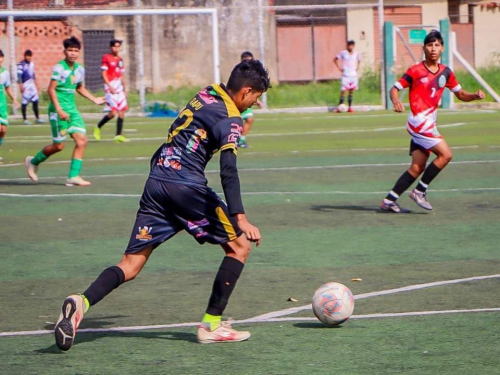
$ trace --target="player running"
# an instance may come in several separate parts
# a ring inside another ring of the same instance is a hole
[[[22,94],[22,114],[25,125],[29,125],[32,123],[27,118],[27,107],[30,102],[32,103],[32,107],[36,118],[36,123],[41,124],[46,122],[44,120],[39,118],[39,90],[35,75],[35,66],[32,60],[33,54],[31,50],[26,50],[24,54],[24,59],[17,64],[17,70],[19,87]]]
[[[185,107],[171,125],[167,140],[152,157],[150,173],[140,201],[140,206],[127,248],[121,261],[115,266],[105,269],[83,294],[70,296],[65,299],[60,316],[55,327],[55,339],[59,349],[68,350],[73,345],[76,331],[86,311],[123,283],[134,279],[144,266],[154,249],[184,229],[195,238],[198,243],[219,244],[226,254],[216,276],[206,312],[196,334],[200,343],[233,342],[242,341],[250,338],[250,332],[233,330],[228,323],[221,321],[222,315],[251,250],[251,241],[258,246],[262,240],[259,229],[248,222],[242,204],[239,179],[236,164],[238,143],[243,122],[239,114],[256,103],[258,97],[270,87],[268,73],[259,60],[241,61],[233,70],[226,85],[214,84],[199,92]],[[204,171],[208,162],[216,151],[220,151],[220,169],[221,181],[227,205],[207,184]]]
[[[8,121],[8,106],[6,97],[5,92],[12,100],[13,104],[17,109],[19,106],[19,104],[11,89],[11,84],[10,73],[4,68],[2,66],[4,59],[4,54],[2,50],[0,50],[0,146],[3,144],[3,140],[5,136],[7,131]],[[0,161],[4,160],[0,156]]]
[[[88,186],[92,184],[80,177],[87,141],[85,124],[76,106],[75,99],[75,91],[99,106],[105,102],[103,97],[96,98],[84,87],[84,78],[85,72],[84,67],[77,63],[81,47],[80,41],[74,36],[63,41],[65,58],[54,66],[48,90],[50,103],[48,107],[53,143],[45,147],[34,156],[26,156],[27,173],[31,180],[38,181],[37,173],[39,164],[45,161],[50,156],[63,150],[67,135],[71,136],[75,142],[75,146],[72,157],[66,186]]]
[[[243,131],[239,142],[239,147],[246,148],[251,147],[246,143],[246,138],[250,131],[254,121],[254,114],[251,107],[241,113],[241,116],[244,121]],[[248,60],[253,60],[254,58],[252,52],[246,51],[241,54],[241,61]],[[263,108],[262,102],[259,100],[257,100],[256,103],[260,108]]]
[[[448,145],[437,129],[436,125],[438,105],[445,88],[450,89],[460,101],[484,100],[485,94],[480,90],[475,93],[469,93],[463,90],[450,68],[438,62],[444,49],[443,39],[439,31],[433,30],[425,37],[423,49],[425,56],[424,61],[411,67],[407,71],[391,89],[390,96],[396,112],[404,112],[404,107],[399,99],[398,92],[408,87],[410,88],[409,98],[411,110],[408,117],[407,130],[411,137],[410,152],[412,159],[410,168],[400,176],[393,188],[383,200],[380,206],[382,210],[398,213],[405,213],[409,211],[400,207],[396,202],[402,193],[407,190],[418,177],[423,173],[422,177],[416,188],[411,191],[409,195],[420,207],[429,210],[433,209],[426,197],[426,191],[429,185],[441,171],[452,159],[452,153]],[[425,168],[431,152],[436,153],[436,158]]]
[[[122,135],[125,112],[128,108],[124,79],[122,77],[125,70],[123,59],[118,55],[121,49],[122,41],[113,38],[110,42],[110,47],[111,53],[104,55],[102,59],[101,68],[105,91],[106,105],[104,109],[108,114],[102,118],[93,132],[94,138],[99,141],[101,138],[101,133],[100,129],[109,121],[118,115],[116,133],[114,141],[118,143],[129,142],[127,138]]]
[[[349,40],[347,43],[347,49],[342,51],[335,57],[334,62],[337,68],[342,72],[341,83],[341,93],[339,103],[339,105],[343,104],[345,99],[345,92],[349,90],[348,103],[348,112],[354,112],[352,107],[353,91],[358,89],[358,72],[361,62],[358,52],[354,50],[355,44],[355,40]],[[334,112],[339,113],[338,107]],[[340,60],[342,65],[338,64]]]

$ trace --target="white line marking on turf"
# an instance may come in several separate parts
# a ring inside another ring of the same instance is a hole
[[[142,194],[127,194],[105,193],[74,193],[52,194],[26,194],[4,193],[0,193],[0,197],[23,198],[40,198],[63,197],[94,197],[123,198],[140,198]],[[246,196],[257,195],[375,195],[386,194],[388,191],[353,192],[345,191],[298,191],[294,192],[290,191],[275,191],[273,192],[269,191],[267,192],[242,192],[241,194]],[[460,192],[496,191],[500,191],[500,187],[495,188],[476,188],[454,189],[442,189],[436,190],[428,189],[429,192],[437,193]],[[217,193],[218,195],[223,196],[223,193]]]
[[[374,163],[352,164],[343,164],[320,166],[309,166],[287,167],[252,168],[243,168],[237,170],[240,172],[255,172],[278,171],[303,170],[312,170],[335,169],[362,168],[369,167],[367,168],[404,166],[409,166],[408,161],[403,163]],[[500,160],[472,160],[468,161],[459,161],[451,162],[450,165],[473,164],[480,164],[499,163]],[[120,177],[143,176],[148,176],[145,172],[144,174],[124,174],[102,175],[85,175],[86,178],[101,178]],[[17,181],[30,180],[26,177],[21,178],[1,179],[0,181]],[[220,170],[206,170],[204,174],[220,173]],[[63,177],[40,177],[39,180],[54,179],[59,179]]]
[[[439,286],[475,281],[497,278],[500,278],[500,274],[495,274],[493,275],[477,276],[459,279],[448,280],[414,285],[386,290],[367,293],[355,295],[355,300],[394,294],[404,292],[429,288]],[[264,320],[274,318],[278,318],[284,316],[311,309],[311,304],[296,307],[273,312],[250,318],[253,320]]]

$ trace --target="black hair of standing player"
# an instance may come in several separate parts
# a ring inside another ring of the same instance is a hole
[[[31,50],[26,50],[24,54],[25,57],[30,56],[34,55],[33,54]]]
[[[426,45],[429,43],[434,43],[432,42],[438,41],[440,44],[444,46],[444,41],[441,33],[437,30],[431,30],[427,35],[424,40],[423,44]]]
[[[122,40],[116,39],[112,39],[110,42],[110,47],[116,46],[114,45],[118,43],[121,46],[123,42]]]
[[[249,58],[253,59],[254,58],[253,54],[249,51],[246,51],[241,54],[241,60],[243,60]]]
[[[76,48],[80,50],[81,48],[81,43],[79,39],[74,36],[69,37],[71,38],[66,39],[63,41],[63,45],[65,50],[69,48]]]
[[[271,88],[269,73],[259,60],[243,60],[233,68],[233,69],[227,83],[227,88],[234,93],[239,92],[244,87],[250,87],[254,90],[261,92],[264,92]]]
[[[347,45],[355,45],[355,41],[351,39],[352,40],[348,40],[347,42]]]
[[[4,54],[2,50],[0,48],[0,57],[4,57]]]

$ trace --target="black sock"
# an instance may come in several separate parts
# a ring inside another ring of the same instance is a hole
[[[408,171],[405,171],[399,178],[393,188],[386,197],[387,200],[396,201],[403,192],[408,189],[411,185],[416,179],[416,178],[411,175]]]
[[[440,167],[439,169],[433,162],[429,164],[425,170],[423,175],[419,183],[416,188],[418,191],[422,192],[426,192],[428,186],[432,181],[441,171]]]
[[[32,103],[34,113],[36,118],[39,119],[39,114],[38,101],[36,101]]]
[[[212,293],[209,300],[209,304],[206,313],[217,316],[221,316],[226,307],[231,294],[240,275],[245,264],[234,258],[226,256],[223,260],[215,279],[213,286]]]
[[[348,97],[348,104],[350,108],[352,104],[353,97],[354,96],[350,95]]]
[[[89,302],[90,306],[93,306],[101,300],[124,282],[125,278],[124,272],[120,267],[116,266],[112,266],[104,270],[92,284],[83,293]]]
[[[117,123],[117,129],[116,134],[117,136],[122,134],[123,129],[123,125],[124,119],[119,117],[118,116]]]
[[[339,101],[339,105],[343,104],[344,102],[344,96],[341,96]]]
[[[27,104],[22,104],[22,107],[21,105],[23,119],[26,120],[26,114]]]
[[[100,121],[97,126],[99,127],[97,128],[100,128],[106,124],[107,122],[111,120],[111,118],[107,115],[103,117]]]

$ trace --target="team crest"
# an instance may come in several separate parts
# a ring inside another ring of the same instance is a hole
[[[439,87],[442,88],[445,86],[446,82],[446,77],[443,75],[442,74],[439,78],[438,83]]]
[[[142,241],[148,241],[152,239],[152,235],[150,234],[152,230],[152,227],[143,226],[145,227],[140,227],[138,228],[139,232],[140,233],[136,235],[136,239]]]

